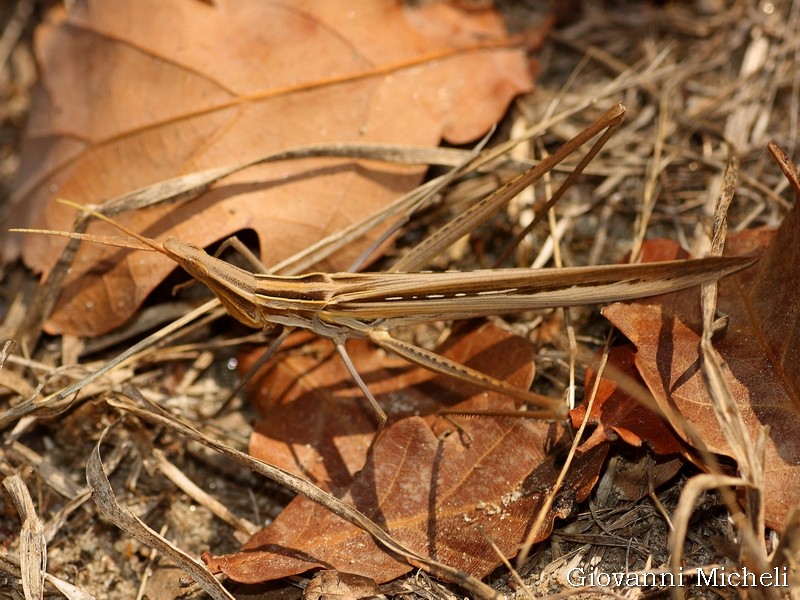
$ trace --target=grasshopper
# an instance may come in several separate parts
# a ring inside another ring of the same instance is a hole
[[[519,312],[535,309],[606,303],[673,292],[714,280],[751,265],[752,257],[719,257],[651,263],[532,270],[525,268],[496,269],[465,272],[396,272],[362,273],[311,273],[292,277],[250,272],[210,255],[197,246],[171,237],[162,242],[143,236],[89,207],[60,200],[113,226],[133,240],[115,245],[159,252],[181,266],[188,274],[208,287],[233,318],[253,329],[281,326],[285,329],[267,353],[273,353],[293,328],[302,328],[331,339],[348,370],[370,404],[378,422],[377,438],[387,418],[353,365],[344,346],[347,338],[366,338],[382,348],[435,373],[453,376],[513,398],[534,408],[527,414],[539,418],[562,419],[568,407],[560,400],[521,389],[412,344],[395,339],[389,332],[395,327],[430,321],[466,319]],[[500,203],[516,193],[556,162],[534,166],[437,232],[398,263],[402,270],[413,269],[499,208]],[[604,137],[592,148],[555,196],[559,196],[621,121],[625,110],[620,104],[584,133],[579,145],[605,127]],[[14,230],[55,235],[104,243],[110,242],[92,235],[46,230]],[[571,141],[561,147],[559,161],[577,146]]]
[[[537,309],[614,302],[677,291],[722,277],[752,264],[751,257],[719,257],[640,264],[629,264],[537,270],[518,268],[432,273],[311,273],[299,276],[282,276],[253,273],[210,255],[196,245],[170,237],[162,243],[146,237],[87,207],[61,200],[110,224],[143,245],[139,248],[159,252],[180,265],[189,275],[209,288],[232,317],[246,326],[258,329],[276,326],[307,329],[332,340],[349,371],[371,405],[382,429],[387,417],[352,364],[344,347],[347,338],[367,338],[380,347],[431,371],[460,378],[534,406],[531,416],[558,420],[566,415],[566,407],[561,401],[523,390],[412,344],[395,339],[388,332],[394,327],[432,321],[466,319]],[[90,235],[45,230],[19,230],[92,240]]]

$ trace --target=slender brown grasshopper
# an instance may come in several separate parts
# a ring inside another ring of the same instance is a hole
[[[452,272],[311,273],[298,276],[282,276],[249,272],[208,254],[203,249],[171,237],[162,242],[147,238],[89,207],[61,201],[105,221],[140,243],[114,244],[159,252],[177,263],[194,278],[207,286],[235,319],[252,328],[284,327],[284,331],[269,351],[274,351],[292,328],[305,328],[332,340],[352,376],[372,406],[382,429],[387,417],[352,364],[344,345],[347,338],[367,338],[382,348],[434,372],[453,376],[510,396],[535,408],[529,415],[557,420],[567,413],[563,402],[524,390],[394,337],[388,331],[398,326],[431,321],[463,319],[513,313],[539,308],[605,303],[673,292],[719,278],[748,266],[754,261],[747,257],[695,259],[654,263],[535,270],[523,268]],[[449,223],[399,263],[404,270],[422,264],[442,248],[476,226],[524,186],[535,180],[535,171],[553,167],[549,164],[532,167],[473,208]],[[603,138],[590,151],[556,195],[560,195],[573,177],[594,155],[620,121],[625,110],[620,106],[597,130],[607,128]],[[98,242],[92,235],[44,230],[18,230],[64,236]],[[567,147],[561,158],[572,151]]]

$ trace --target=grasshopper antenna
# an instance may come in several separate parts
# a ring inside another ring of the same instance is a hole
[[[107,216],[88,206],[78,204],[69,200],[59,198],[55,201],[88,214],[97,219],[106,222],[139,243],[134,243],[130,240],[124,240],[115,236],[81,233],[53,230],[26,228],[16,228],[8,230],[12,232],[42,234],[81,240],[110,246],[149,251],[155,251],[166,255],[162,244],[155,240],[144,236],[130,229]]]

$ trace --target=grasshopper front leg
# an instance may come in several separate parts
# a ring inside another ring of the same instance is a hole
[[[349,373],[360,389],[368,401],[371,408],[378,422],[378,426],[373,436],[368,449],[368,455],[371,455],[373,449],[377,441],[381,435],[388,419],[386,414],[360,375],[347,352],[344,339],[333,340],[337,351]]]

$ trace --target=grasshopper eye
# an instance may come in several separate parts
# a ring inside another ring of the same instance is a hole
[[[182,266],[191,276],[206,283],[210,277],[208,266],[205,263],[208,256],[204,251],[196,245],[191,243],[183,242],[174,238],[169,238],[164,242],[163,246],[172,259]]]
[[[206,265],[202,262],[193,257],[186,257],[181,263],[182,267],[193,277],[198,280],[204,282],[208,281],[209,277],[209,271]]]

